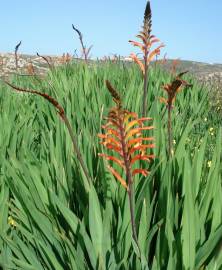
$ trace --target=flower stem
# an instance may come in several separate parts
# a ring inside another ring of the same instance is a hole
[[[135,219],[135,196],[134,183],[130,183],[128,184],[129,188],[128,193],[129,198],[130,210],[131,222],[132,232],[132,236],[137,245],[137,246],[139,250],[140,256],[141,254],[138,241],[137,234]]]
[[[172,129],[171,118],[171,114],[172,104],[168,104],[168,126],[167,124],[168,130],[168,157],[171,158],[172,156]]]
[[[67,128],[71,138],[73,145],[74,151],[76,154],[81,167],[89,184],[93,183],[92,182],[92,180],[90,176],[87,168],[83,160],[82,154],[81,153],[78,147],[77,140],[77,139],[74,134],[71,127],[70,122],[69,123],[68,119],[64,113],[62,116],[62,118]]]
[[[122,118],[120,116],[120,121],[119,122],[121,142],[123,153],[124,162],[126,170],[126,179],[128,186],[128,193],[130,208],[130,212],[132,231],[132,236],[139,250],[140,256],[141,254],[138,242],[136,227],[135,218],[135,192],[134,188],[133,177],[131,171],[131,166],[126,145],[126,141],[125,137],[124,126]]]
[[[142,117],[145,117],[147,109],[147,99],[148,83],[148,77],[147,79],[148,73],[148,66],[147,62],[148,52],[147,48],[145,48],[144,57],[144,81],[143,98],[143,104],[142,113]]]

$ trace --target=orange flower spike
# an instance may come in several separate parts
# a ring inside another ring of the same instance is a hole
[[[130,40],[129,41],[132,45],[137,47],[141,50],[143,55],[142,59],[140,59],[133,53],[130,54],[130,58],[138,65],[142,72],[144,84],[143,89],[143,97],[142,112],[142,116],[145,116],[147,111],[147,102],[148,80],[148,68],[150,63],[154,58],[156,56],[160,54],[160,49],[165,46],[163,45],[165,44],[160,44],[156,49],[152,50],[151,51],[151,47],[156,43],[161,41],[153,35],[151,35],[152,27],[152,14],[151,10],[150,1],[147,1],[147,2],[144,14],[144,18],[142,28],[138,35],[136,36],[141,42],[134,41]]]
[[[108,121],[108,123],[101,127],[104,129],[105,134],[98,134],[98,138],[102,139],[101,145],[102,143],[109,151],[109,155],[103,154],[98,155],[104,158],[109,162],[112,162],[119,166],[121,170],[125,172],[126,180],[122,177],[120,173],[110,165],[108,167],[110,171],[121,184],[127,189],[132,183],[134,174],[139,173],[147,176],[146,170],[140,169],[141,168],[135,169],[134,173],[132,167],[136,161],[144,160],[150,162],[150,160],[154,158],[154,155],[150,154],[151,155],[146,154],[147,149],[155,148],[153,143],[144,144],[147,142],[153,142],[154,138],[152,137],[143,137],[142,132],[144,130],[149,130],[153,129],[153,126],[145,126],[143,122],[152,120],[153,119],[148,117],[138,118],[138,114],[123,109],[121,101],[120,96],[112,85],[107,81],[106,83],[109,91],[112,95],[113,99],[117,106],[111,109],[109,113],[107,118],[104,119]],[[117,153],[118,157],[115,157]]]
[[[177,93],[180,91],[183,86],[193,86],[187,82],[186,81],[181,79],[181,77],[188,71],[186,71],[177,75],[173,81],[169,84],[167,84],[161,87],[167,92],[168,98],[168,99],[163,98],[159,98],[161,102],[163,102],[166,104],[168,113],[167,112],[168,118],[167,126],[168,134],[168,158],[171,158],[173,154],[173,151],[172,146],[173,148],[172,139],[172,127],[171,112],[173,108],[173,103],[175,102]]]
[[[123,109],[120,96],[114,87],[110,83],[109,81],[106,81],[106,85],[117,107],[111,109],[108,115],[108,123],[104,127],[105,134],[99,135],[102,140],[102,144],[109,149],[109,155],[105,154],[100,154],[98,155],[115,164],[115,168],[108,164],[108,169],[116,179],[126,190],[128,194],[130,207],[130,212],[132,231],[132,236],[137,243],[137,236],[135,220],[135,194],[133,182],[135,174],[141,174],[144,176],[148,176],[148,170],[140,168],[133,168],[136,162],[141,160],[148,161],[153,158],[153,154],[146,154],[146,150],[155,146],[152,144],[144,144],[145,141],[152,141],[154,138],[143,138],[142,130],[149,130],[153,129],[153,126],[144,126],[143,122],[152,119],[144,117],[139,119],[137,114]],[[137,163],[141,166],[141,161]]]

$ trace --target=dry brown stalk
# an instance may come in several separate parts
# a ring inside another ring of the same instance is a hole
[[[15,53],[14,51],[15,57],[15,66],[17,72],[18,69],[18,52],[19,48],[21,45],[22,41],[20,41],[15,47]]]
[[[86,46],[84,46],[83,40],[83,36],[79,29],[77,29],[72,23],[72,27],[75,32],[77,32],[77,34],[78,34],[82,49],[82,51],[84,58],[85,62],[87,63],[89,58],[89,54],[92,48],[92,44],[89,48],[86,48]]]

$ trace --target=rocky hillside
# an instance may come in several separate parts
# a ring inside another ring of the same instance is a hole
[[[15,57],[13,53],[2,53],[0,56],[0,77],[4,77],[13,74],[27,75],[38,74],[42,75],[46,73],[50,65],[55,66],[66,63],[72,59],[70,55],[67,54],[62,56],[46,56],[49,63],[49,65],[43,57],[35,55],[31,55],[19,54],[18,57],[17,69],[16,70]],[[212,84],[219,86],[222,86],[222,64],[210,64],[198,62],[190,61],[180,60],[176,65],[177,70],[188,70],[192,74],[197,77],[198,80],[205,82],[211,85]],[[160,64],[165,69],[170,70],[176,61],[174,60],[166,60]],[[162,60],[157,61],[159,64]],[[155,65],[155,62],[152,64]]]
[[[187,70],[199,80],[208,84],[208,85],[212,85],[221,86],[222,89],[222,64],[213,64],[198,62],[193,61],[179,60],[177,63],[177,60],[167,60],[166,62],[161,65],[165,68],[165,69],[170,70],[176,61],[176,67],[177,69],[182,71]]]
[[[15,55],[12,53],[0,53],[0,77],[8,77],[8,76],[13,74],[28,75],[38,74],[39,75],[44,75],[47,71],[49,67],[49,65],[55,66],[64,63],[66,59],[66,55],[60,56],[62,57],[55,56],[45,56],[31,55],[19,54],[17,58],[17,67],[16,69],[16,64]],[[46,59],[42,58],[46,57]]]

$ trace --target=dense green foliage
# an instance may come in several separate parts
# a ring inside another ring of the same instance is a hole
[[[193,83],[193,88],[181,91],[177,96],[172,115],[174,146],[174,154],[172,160],[167,160],[167,141],[165,105],[159,102],[159,98],[165,94],[160,86],[171,81],[171,76],[158,68],[150,69],[149,76],[148,107],[147,116],[153,118],[156,157],[149,167],[150,176],[135,177],[136,203],[136,221],[139,243],[142,253],[140,258],[131,231],[129,205],[125,191],[106,168],[106,162],[97,155],[103,151],[97,136],[101,131],[103,120],[113,103],[112,99],[105,86],[106,78],[120,91],[125,107],[140,114],[142,101],[143,83],[140,72],[136,66],[127,66],[122,63],[110,63],[89,66],[74,63],[51,71],[44,80],[17,77],[12,80],[15,85],[37,90],[47,93],[56,98],[64,107],[68,118],[78,139],[78,144],[93,181],[93,185],[88,184],[73,150],[71,140],[64,124],[59,118],[53,106],[39,96],[16,93],[2,83],[0,94],[0,252],[0,268],[5,269],[39,270],[98,269],[222,269],[222,254],[220,250],[222,242],[221,132],[220,117],[211,109],[208,91],[200,87],[195,80],[186,76],[186,80]]]

